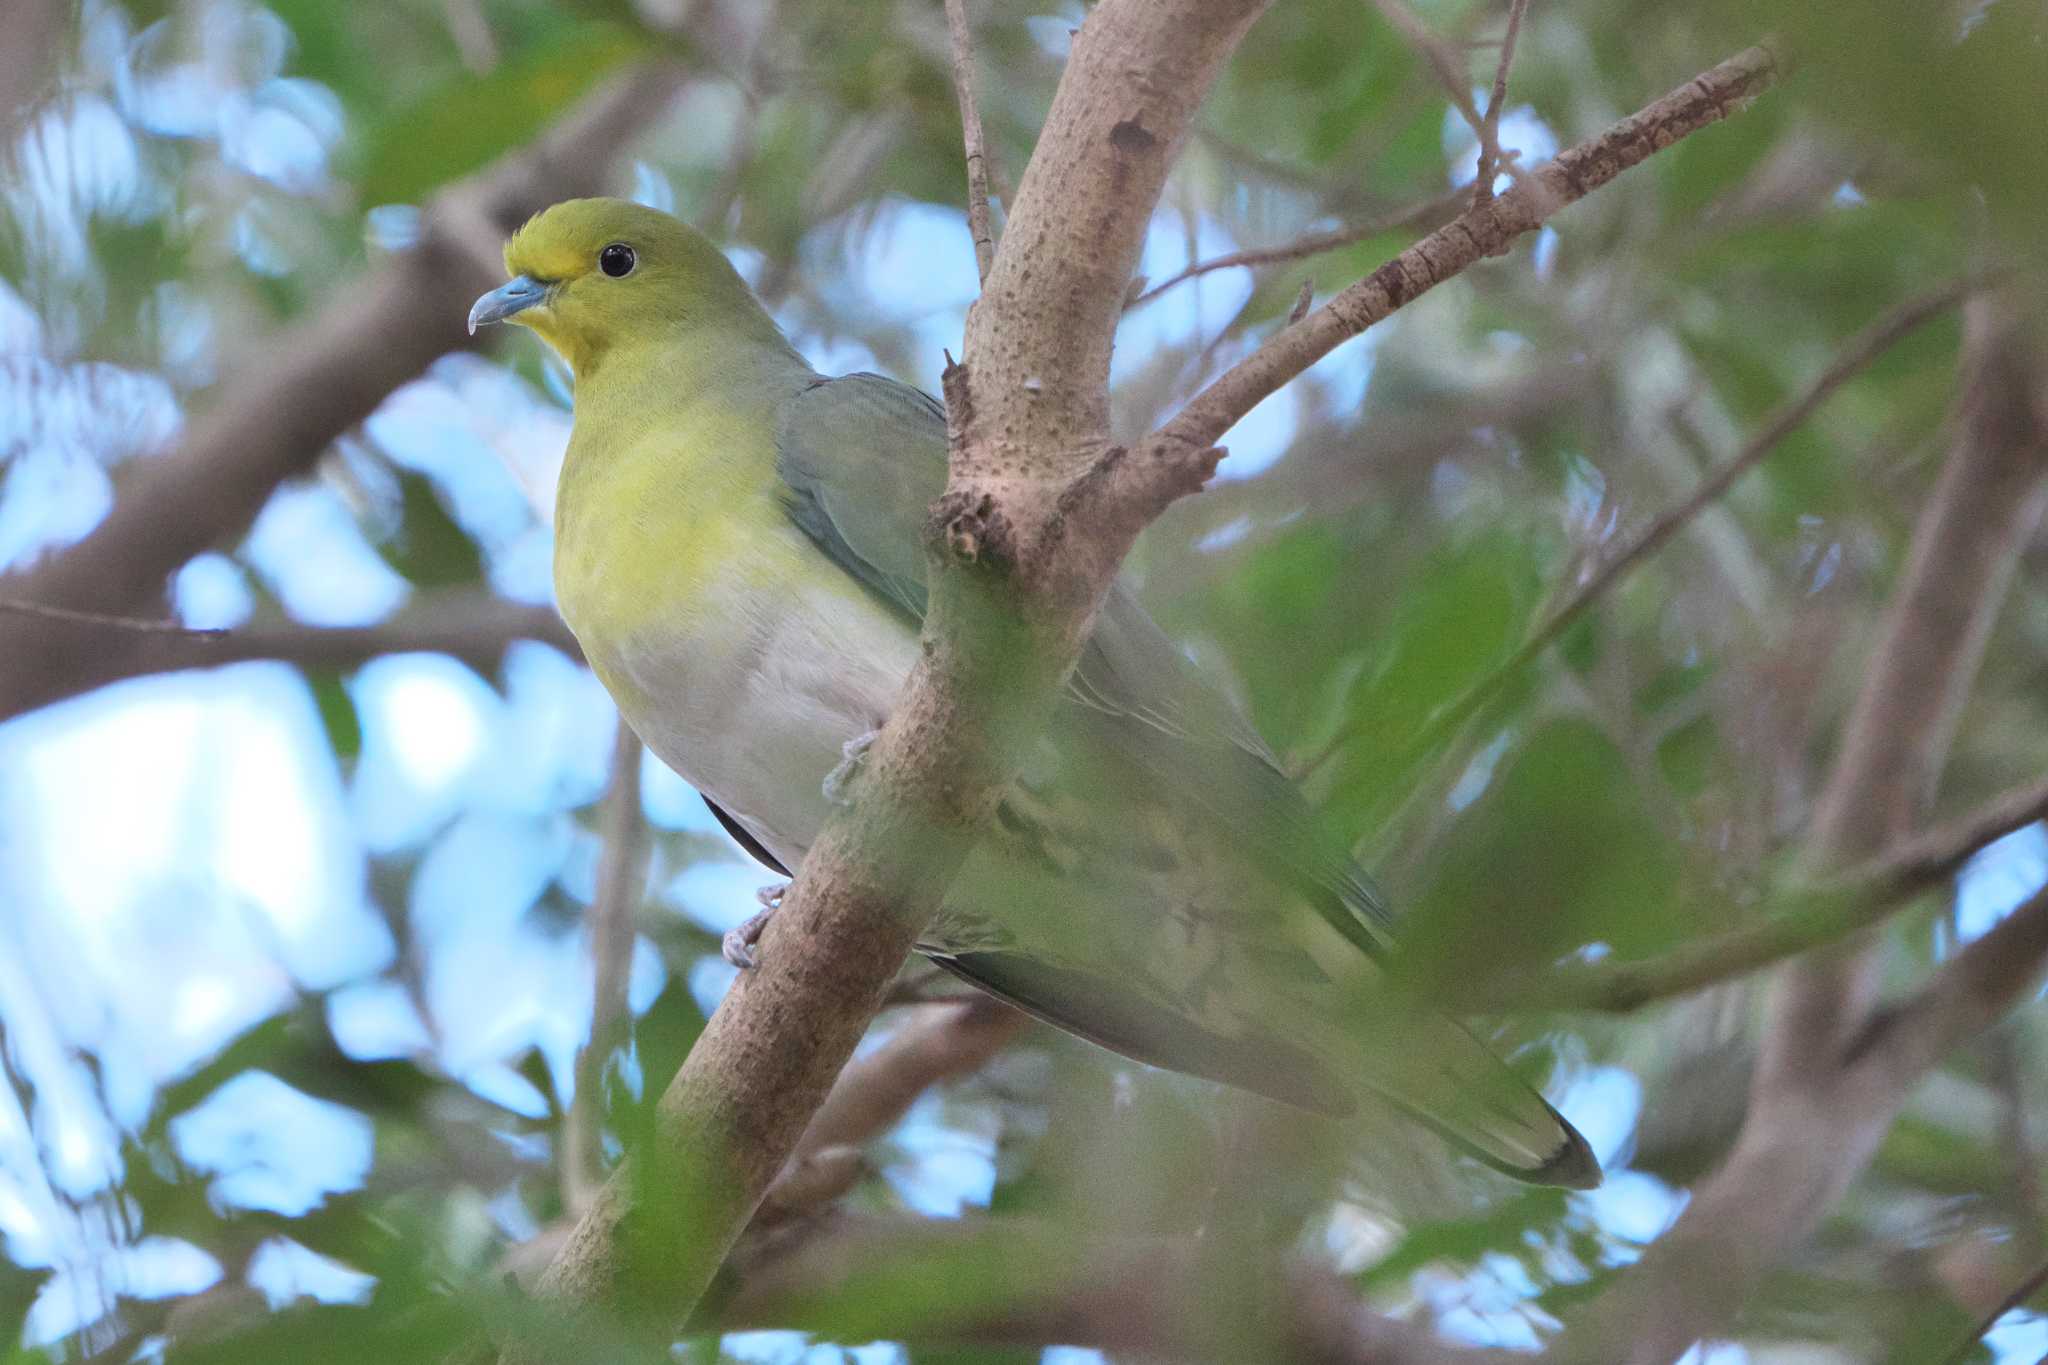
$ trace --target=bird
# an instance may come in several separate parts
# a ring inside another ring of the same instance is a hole
[[[753,855],[786,877],[821,831],[917,659],[926,592],[922,526],[947,477],[944,405],[916,388],[872,373],[825,377],[804,360],[715,243],[671,214],[621,199],[565,200],[534,215],[505,244],[507,282],[478,298],[467,322],[524,325],[562,357],[573,375],[573,421],[556,500],[554,582],[561,614],[633,732],[702,795],[722,825]],[[1574,1188],[1597,1186],[1601,1168],[1583,1136],[1458,1021],[1412,1009],[1366,1012],[1397,944],[1384,900],[1223,688],[1168,637],[1120,580],[1103,601],[1063,693],[915,948],[933,963],[1037,1018],[1126,1057],[1332,1116],[1402,1114],[1484,1164],[1525,1181]],[[771,903],[726,940],[727,957],[746,968]]]

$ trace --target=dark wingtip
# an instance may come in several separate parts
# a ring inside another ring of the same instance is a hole
[[[1523,1178],[1536,1183],[1578,1190],[1591,1190],[1599,1187],[1603,1181],[1603,1173],[1599,1161],[1582,1135],[1559,1114],[1557,1121],[1564,1134],[1564,1142],[1542,1166],[1525,1174]]]

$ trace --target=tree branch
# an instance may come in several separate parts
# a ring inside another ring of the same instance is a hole
[[[1969,859],[1993,841],[2048,816],[2048,780],[2008,792],[1957,821],[1906,842],[1882,858],[1818,886],[1796,887],[1783,895],[1784,907],[1757,923],[1647,960],[1559,965],[1528,976],[1480,985],[1469,1003],[1474,1010],[1573,1009],[1624,1012],[1650,1002],[1702,989],[1840,939],[1874,925],[1915,896],[1952,877]]]
[[[1561,208],[1591,193],[1649,156],[1730,115],[1774,81],[1777,62],[1767,49],[1757,46],[1732,57],[1588,141],[1567,149],[1502,196],[1471,208],[1268,341],[1213,382],[1150,439],[1153,447],[1189,449],[1209,447],[1258,403],[1334,349],[1415,298],[1539,226]]]
[[[1672,540],[1803,425],[1834,392],[1916,328],[1957,304],[1983,283],[1982,278],[1957,281],[1900,305],[1858,333],[1830,365],[1775,411],[1736,455],[1700,482],[1686,499],[1658,516],[1617,553],[1607,559],[1500,664],[1461,695],[1434,713],[1418,732],[1403,756],[1409,760],[1428,752],[1458,730],[1534,662],[1614,586]],[[1348,729],[1334,738],[1317,762],[1340,748],[1349,735]]]
[[[866,759],[851,803],[830,817],[761,943],[762,963],[733,986],[657,1107],[656,1138],[608,1184],[541,1280],[544,1297],[641,1311],[659,1336],[694,1304],[791,1153],[962,860],[1078,651],[1089,617],[1139,528],[1188,483],[1184,471],[1121,470],[1106,441],[1108,358],[1119,305],[1165,176],[1198,103],[1263,0],[1103,0],[1081,27],[981,298],[970,312],[963,361],[946,375],[952,445],[948,491],[933,511],[931,601],[920,662]]]
[[[127,468],[113,507],[93,532],[76,544],[0,581],[0,596],[59,608],[117,614],[143,611],[160,600],[169,575],[194,555],[242,530],[282,480],[307,470],[333,440],[369,415],[388,394],[440,355],[473,344],[462,326],[468,303],[499,276],[495,242],[546,204],[601,188],[621,148],[667,107],[680,75],[665,65],[627,73],[590,98],[537,145],[444,192],[429,206],[421,243],[386,260],[365,279],[345,283],[319,313],[288,328],[191,426],[173,450]],[[13,715],[77,691],[81,675],[120,676],[134,669],[93,656],[139,643],[91,636],[89,651],[75,631],[18,617],[8,623],[0,653],[0,715]]]
[[[1482,204],[1493,198],[1493,184],[1502,160],[1498,137],[1499,120],[1506,97],[1509,73],[1513,62],[1520,28],[1529,0],[1509,0],[1509,10],[1487,109],[1478,133],[1479,144],[1474,193],[1474,204]]]
[[[1153,516],[1206,479],[1220,453],[1187,436],[1246,390],[1229,382],[1136,451],[1110,445],[1107,378],[1114,331],[1154,204],[1198,104],[1265,0],[1102,0],[1081,28],[982,293],[969,312],[963,360],[946,371],[950,479],[927,524],[930,600],[921,655],[845,806],[830,816],[761,944],[762,963],[733,986],[658,1106],[655,1138],[606,1187],[541,1280],[541,1293],[564,1307],[597,1302],[641,1316],[655,1340],[697,1301],[826,1094],[1042,722],[1131,543]],[[1572,199],[1706,121],[1767,80],[1770,58],[1747,53],[1546,171]],[[1518,190],[1491,203],[1456,240],[1481,247],[1541,219],[1532,197]],[[1281,337],[1361,325],[1356,287]],[[1391,266],[1367,281],[1383,312],[1421,291]],[[1253,370],[1277,384],[1300,347],[1291,341]],[[1464,244],[1421,255],[1447,272]]]
[[[508,643],[519,638],[538,640],[580,660],[577,643],[552,607],[517,603],[483,590],[450,589],[418,598],[381,623],[356,627],[318,627],[287,623],[247,626],[224,630],[188,630],[165,623],[141,622],[152,629],[137,631],[124,623],[110,628],[131,632],[113,648],[104,647],[110,619],[101,614],[23,604],[37,617],[44,646],[64,652],[70,662],[52,681],[62,691],[43,700],[53,701],[130,677],[256,660],[276,660],[310,668],[349,669],[383,655],[422,652],[449,654],[485,674],[495,670]],[[13,713],[0,706],[0,720]]]
[[[634,915],[641,897],[647,858],[647,835],[641,807],[641,744],[622,715],[618,721],[609,785],[601,815],[602,846],[593,896],[587,915],[593,970],[592,1018],[589,1036],[577,1059],[572,1105],[564,1120],[559,1163],[565,1206],[576,1214],[588,1207],[605,1175],[601,1145],[603,1078],[606,1065],[625,1035],[630,1016],[628,994],[632,956],[636,938]]]
[[[987,153],[975,90],[972,40],[963,0],[944,0],[951,48],[952,75],[961,118],[968,183],[968,220],[981,281],[987,281],[995,251],[990,205]]]
[[[1135,308],[1192,279],[1219,270],[1263,265],[1298,259],[1345,247],[1380,233],[1424,223],[1434,223],[1463,203],[1467,195],[1460,187],[1419,202],[1397,208],[1342,228],[1309,234],[1275,247],[1248,249],[1197,262],[1137,295],[1128,306]]]
[[[1952,1046],[1997,1018],[2048,957],[2048,893],[2044,893],[1938,972],[1914,1002],[1888,1015],[1875,1006],[1875,954],[1826,950],[1795,963],[1773,992],[1747,1118],[1726,1163],[1698,1187],[1686,1212],[1621,1283],[1575,1322],[1558,1347],[1564,1357],[1662,1365],[1730,1321],[1771,1264],[1815,1229],[1871,1158],[1911,1088]],[[1894,599],[1813,823],[1808,851],[1821,864],[1859,855],[1900,833],[1930,798],[1959,712],[2020,551],[2040,517],[2048,458],[2048,416],[2037,397],[2040,352],[2001,305],[1980,295],[1968,312],[1963,365],[1968,393],[1959,438],[1916,528],[1909,568]]]

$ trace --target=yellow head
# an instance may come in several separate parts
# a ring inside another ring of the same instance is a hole
[[[580,377],[586,377],[613,347],[643,340],[674,339],[708,327],[729,336],[736,330],[782,345],[780,334],[722,253],[704,236],[667,213],[619,199],[593,198],[561,202],[532,217],[506,244],[505,261],[512,280],[478,299],[469,316],[469,328],[505,320],[530,327],[562,355]]]

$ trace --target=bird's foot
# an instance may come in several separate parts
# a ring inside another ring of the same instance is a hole
[[[757,888],[755,895],[757,902],[766,910],[771,911],[780,907],[790,886],[788,881]]]
[[[763,901],[763,908],[724,935],[721,944],[722,955],[727,962],[743,971],[754,969],[759,963],[753,949],[762,936],[769,921],[779,907],[783,888],[763,888],[757,895]],[[766,893],[774,892],[774,903],[769,903]]]
[[[868,731],[846,742],[842,750],[842,759],[826,776],[822,785],[822,791],[827,800],[835,805],[849,804],[851,800],[850,787],[880,731]]]

